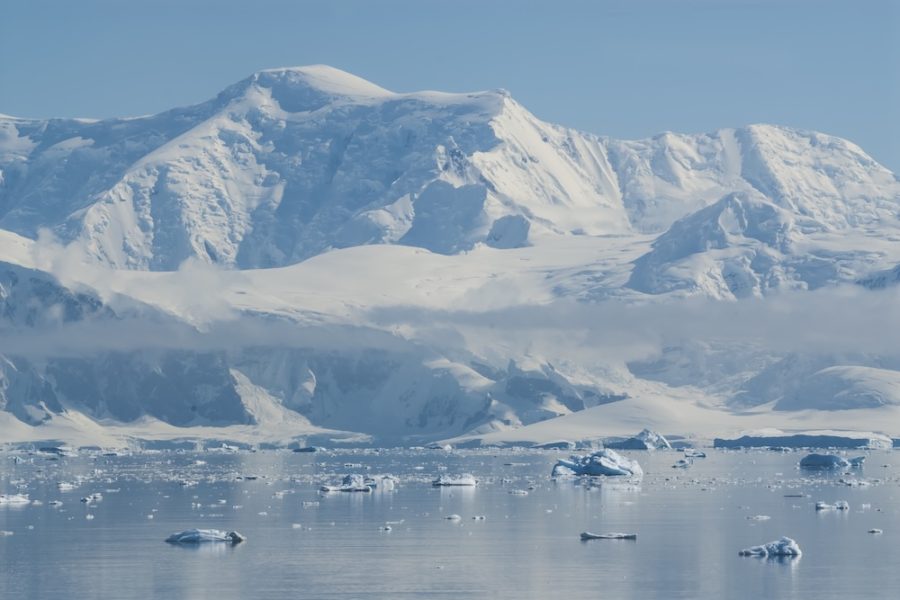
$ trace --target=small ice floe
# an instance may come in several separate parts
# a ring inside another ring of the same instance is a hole
[[[873,528],[868,530],[868,533],[871,534],[878,535],[883,534],[883,529]]]
[[[0,494],[0,506],[5,505],[26,505],[31,502],[27,494]]]
[[[57,489],[61,492],[72,491],[77,487],[75,484],[67,482],[57,482]]]
[[[672,466],[672,468],[679,468],[684,469],[688,468],[693,464],[691,459],[680,459],[675,462]]]
[[[303,528],[303,525],[299,523],[292,523],[291,528],[292,526],[292,529],[298,530]]]
[[[461,516],[457,514],[451,514],[444,517],[445,520],[454,521],[459,521],[461,520]]]
[[[94,520],[95,516],[94,515],[89,513],[90,514],[85,515],[85,519],[88,520]]]
[[[59,500],[53,500],[48,502],[48,506],[58,507],[63,505],[63,502]]]
[[[684,448],[683,452],[685,457],[690,458],[706,458],[707,456],[703,451],[693,448]]]
[[[830,504],[822,501],[818,501],[815,506],[815,511],[840,510],[849,510],[849,502],[841,500],[843,501],[838,501],[833,504]]]
[[[194,544],[219,542],[233,544],[237,544],[243,542],[246,538],[238,532],[234,531],[227,532],[213,529],[190,529],[174,533],[164,540],[165,542],[175,544]]]
[[[800,467],[807,469],[844,469],[853,467],[857,468],[862,466],[866,456],[863,456],[847,459],[841,456],[832,454],[818,454],[814,453],[806,456],[800,461]]]
[[[80,501],[83,503],[91,504],[99,502],[103,500],[103,495],[98,492],[89,495],[85,497],[82,497]]]
[[[486,516],[482,515],[476,515],[472,517],[472,520],[481,521],[486,520]]]
[[[551,476],[555,477],[576,475],[597,476],[620,476],[643,477],[643,472],[638,462],[627,458],[610,449],[603,449],[588,455],[572,455],[569,460],[560,459],[552,470]]]
[[[320,487],[320,491],[328,493],[335,492],[357,492],[368,493],[372,492],[372,487],[366,484],[365,477],[359,474],[351,474],[344,477],[340,485],[324,485]]]
[[[767,515],[755,515],[753,516],[747,516],[746,518],[747,520],[756,521],[766,521],[771,519],[771,517]]]
[[[744,549],[739,552],[739,556],[774,557],[800,557],[802,553],[800,548],[796,541],[788,537],[783,537],[778,540],[766,544]]]
[[[580,535],[580,539],[584,541],[589,540],[601,539],[610,540],[637,540],[637,534],[633,533],[623,533],[617,532],[596,534],[589,532],[582,532]]]
[[[477,481],[471,474],[462,474],[457,476],[441,475],[431,483],[434,487],[439,487],[468,486],[469,487],[477,485]]]
[[[304,508],[311,508],[318,507],[320,503],[317,501],[302,501],[300,505]]]
[[[392,527],[389,525],[385,525],[379,528],[379,530],[383,532],[390,532],[392,531]]]
[[[507,492],[511,495],[518,496],[526,496],[530,493],[526,490],[520,489],[514,489]]]
[[[44,503],[40,500],[34,499],[31,503],[32,506],[42,506],[43,504]]]

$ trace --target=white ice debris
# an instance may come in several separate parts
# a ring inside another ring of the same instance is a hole
[[[171,534],[165,541],[168,543],[179,544],[195,544],[211,542],[223,542],[233,544],[237,544],[243,542],[246,538],[238,532],[234,531],[227,532],[213,529],[189,529]]]
[[[366,479],[363,475],[355,474],[349,474],[343,478],[341,484],[331,485],[325,485],[321,486],[320,490],[327,493],[332,492],[359,492],[368,493],[372,491],[372,487],[366,483]]]
[[[581,540],[608,539],[637,540],[637,534],[633,533],[623,533],[617,532],[596,534],[589,532],[582,532],[580,535]]]
[[[659,433],[648,429],[644,429],[635,436],[622,441],[605,443],[606,448],[629,450],[652,450],[664,448],[671,449],[671,445],[667,439]]]
[[[588,455],[572,455],[569,460],[560,459],[554,467],[551,475],[555,477],[571,475],[604,476],[626,476],[641,477],[643,472],[638,462],[627,458],[610,449],[603,449]]]
[[[685,459],[680,459],[675,462],[672,466],[674,468],[686,468],[690,467],[693,463],[691,458],[687,458]]]
[[[800,461],[800,467],[810,469],[841,469],[855,467],[861,467],[865,459],[863,456],[847,459],[841,456],[832,454],[818,454],[814,453],[806,456]]]
[[[470,474],[462,474],[457,476],[441,475],[431,483],[436,487],[463,486],[473,486],[477,485],[477,480]]]
[[[685,448],[683,451],[685,457],[690,458],[706,458],[707,455],[703,451],[692,448]]]
[[[742,556],[775,557],[799,557],[802,553],[800,548],[796,541],[788,537],[783,537],[778,540],[766,544],[745,549],[738,552]]]
[[[463,518],[460,515],[456,514],[451,514],[444,517],[445,520],[454,521],[459,521]]]
[[[873,528],[868,530],[868,533],[877,535],[882,534],[883,534],[883,529]]]
[[[818,501],[815,506],[816,511],[831,510],[849,510],[849,502],[841,500],[833,504],[830,504],[822,501]]]
[[[0,505],[25,505],[30,503],[29,495],[25,494],[0,494]]]

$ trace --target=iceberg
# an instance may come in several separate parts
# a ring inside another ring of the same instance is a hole
[[[624,457],[610,449],[603,449],[588,455],[572,455],[569,460],[560,459],[554,467],[551,476],[555,477],[575,475],[600,476],[620,476],[643,477],[643,472],[638,462]]]
[[[440,475],[437,479],[432,482],[432,485],[436,487],[459,486],[474,486],[477,484],[477,480],[470,474],[463,474],[456,476]]]
[[[368,493],[372,491],[372,486],[366,483],[366,478],[358,474],[349,474],[343,478],[341,484],[335,485],[325,485],[321,486],[320,490],[327,493],[332,492],[357,492]]]
[[[0,494],[0,506],[5,505],[25,505],[30,503],[29,495],[25,494],[12,494],[8,495],[4,494]]]
[[[584,541],[598,539],[628,540],[637,540],[637,534],[633,533],[618,533],[620,532],[596,534],[588,532],[582,532],[580,535],[580,539]]]
[[[706,458],[706,453],[700,450],[693,448],[684,448],[683,452],[685,457],[690,458]]]
[[[645,428],[635,436],[622,441],[606,443],[605,446],[608,448],[626,450],[654,450],[664,448],[671,449],[671,445],[665,437],[658,433]]]
[[[789,448],[854,448],[889,449],[893,446],[892,439],[882,434],[866,432],[825,430],[821,431],[811,431],[800,433],[786,433],[779,430],[763,430],[747,433],[738,438],[732,439],[714,438],[714,448],[784,447]]]
[[[842,469],[854,467],[861,467],[865,459],[864,456],[857,457],[849,459],[833,454],[818,454],[814,453],[806,456],[800,461],[800,467],[808,469]]]
[[[738,555],[745,556],[770,557],[800,557],[802,553],[800,548],[796,541],[788,537],[783,537],[778,540],[763,545],[755,546],[740,551]]]
[[[246,538],[241,534],[235,531],[228,532],[212,529],[190,529],[174,533],[164,540],[165,542],[175,544],[196,544],[214,542],[222,542],[232,544],[237,544],[243,542]]]

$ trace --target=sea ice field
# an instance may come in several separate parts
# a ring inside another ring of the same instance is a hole
[[[798,466],[806,451],[705,450],[706,458],[687,459],[680,451],[618,451],[623,456],[639,462],[644,477],[550,477],[555,464],[572,453],[558,450],[325,449],[314,452],[267,451],[143,452],[109,457],[99,452],[60,456],[9,450],[0,453],[0,508],[0,598],[318,598],[818,598],[900,597],[900,454],[885,449],[847,453],[846,457],[866,456],[862,468],[806,470]],[[477,485],[432,485],[436,479],[454,480],[468,473]],[[194,529],[202,530],[170,539],[213,540],[199,543],[165,543],[172,535]],[[773,556],[792,546],[785,537],[802,549],[800,556]],[[324,492],[323,488],[369,490]]]

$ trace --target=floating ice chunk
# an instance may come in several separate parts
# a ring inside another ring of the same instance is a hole
[[[841,500],[833,504],[829,504],[825,502],[821,501],[816,503],[815,508],[817,511],[830,510],[849,510],[849,502]]]
[[[477,515],[472,517],[472,520],[481,521],[486,520],[486,516],[482,515]]]
[[[70,491],[75,489],[77,487],[75,484],[67,482],[58,482],[57,487],[60,492]]]
[[[800,461],[800,467],[810,469],[841,469],[853,467],[861,467],[865,459],[863,456],[847,459],[838,455],[830,454],[825,455],[812,453],[806,456]]]
[[[706,458],[707,455],[703,451],[692,448],[685,448],[683,451],[685,457],[690,458]]]
[[[796,541],[788,537],[783,537],[778,540],[766,544],[745,549],[740,551],[738,555],[745,556],[772,557],[799,557],[802,553],[800,548]]]
[[[444,517],[445,520],[454,521],[459,521],[461,520],[461,516],[457,514],[452,514]]]
[[[671,466],[674,468],[682,468],[682,469],[690,467],[694,463],[692,463],[691,459],[679,459]]]
[[[48,505],[51,506],[55,507],[62,506],[64,502],[57,500],[53,500],[48,502]]]
[[[243,542],[246,538],[238,532],[234,531],[227,532],[213,529],[190,529],[174,533],[164,540],[168,543],[177,544],[195,544],[211,542],[221,542],[233,544],[237,544]]]
[[[96,503],[102,501],[103,497],[101,493],[97,492],[81,498],[81,503]]]
[[[771,517],[767,515],[755,515],[753,516],[747,516],[746,518],[747,520],[758,521],[766,521],[771,519]]]
[[[618,540],[637,540],[637,534],[633,533],[621,533],[617,532],[596,534],[589,532],[583,532],[579,535],[581,540],[607,539]]]
[[[644,429],[634,437],[622,441],[606,443],[606,448],[630,450],[653,450],[663,448],[671,449],[671,445],[665,437],[658,433],[648,429]]]
[[[337,485],[324,485],[319,489],[323,492],[357,492],[368,493],[372,491],[372,487],[366,484],[366,480],[363,475],[355,474],[351,474],[344,477],[341,484]]]
[[[0,537],[6,537],[13,536],[14,532],[6,530],[0,530]]]
[[[641,477],[643,472],[639,464],[635,461],[622,456],[611,449],[604,449],[585,456],[574,455],[568,460],[559,460],[552,472],[552,476],[578,475],[601,476],[630,476]]]
[[[386,532],[390,532],[392,531],[392,527],[389,525],[385,525],[381,527],[380,526],[380,531]]]
[[[441,475],[431,483],[436,487],[461,486],[477,486],[477,480],[470,474],[462,474],[457,476]]]
[[[882,534],[883,534],[883,529],[873,528],[868,530],[868,533],[877,535]]]
[[[12,494],[8,495],[4,494],[0,494],[0,505],[25,505],[30,503],[29,495],[25,494]]]

